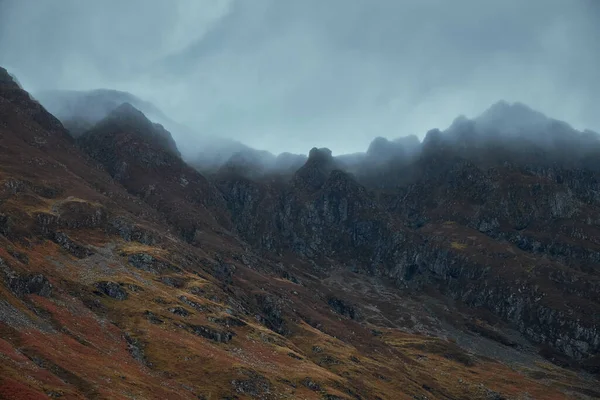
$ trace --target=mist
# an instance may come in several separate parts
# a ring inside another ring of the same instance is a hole
[[[600,94],[600,44],[600,3],[593,0],[509,0],[495,1],[463,0],[451,2],[440,0],[332,0],[328,1],[236,0],[128,0],[82,1],[0,0],[0,64],[16,75],[25,89],[35,94],[51,89],[72,90],[110,89],[128,92],[156,106],[166,117],[190,129],[173,129],[173,135],[183,155],[202,151],[208,137],[229,138],[277,155],[282,152],[307,154],[311,147],[327,147],[337,154],[365,152],[375,137],[391,139],[414,135],[422,140],[431,128],[448,128],[459,114],[473,119],[499,100],[518,101],[559,120],[568,121],[574,128],[600,130],[600,116],[597,111]]]

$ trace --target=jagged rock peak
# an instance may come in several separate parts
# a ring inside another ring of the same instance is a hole
[[[330,149],[326,148],[318,148],[314,147],[310,150],[308,158],[308,162],[317,162],[321,163],[323,162],[327,163],[333,161],[332,151]]]
[[[310,150],[308,159],[304,165],[296,172],[294,179],[294,186],[303,188],[312,191],[317,190],[322,187],[332,170],[335,169],[335,162],[331,150],[324,148],[319,149],[315,147]]]
[[[439,129],[435,128],[436,129],[432,129],[427,132],[423,141],[424,145],[426,145],[432,143],[436,143],[442,140],[443,135],[441,131]]]

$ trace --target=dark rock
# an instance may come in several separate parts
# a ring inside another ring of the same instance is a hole
[[[311,192],[318,190],[323,186],[332,170],[336,167],[335,162],[332,156],[331,150],[325,148],[321,149],[314,148],[310,151],[308,159],[303,167],[300,168],[296,173],[293,180],[293,185],[297,188]]]
[[[327,299],[328,303],[333,310],[337,313],[348,317],[352,319],[355,319],[357,315],[355,307],[338,298],[332,296]]]
[[[230,284],[232,283],[232,278],[234,273],[236,269],[235,265],[231,264],[232,263],[227,263],[219,259],[218,258],[217,263],[212,265],[213,274],[216,278],[225,283]]]
[[[174,314],[179,316],[186,317],[190,315],[190,312],[185,309],[182,307],[176,306],[178,307],[173,307],[168,309],[169,311],[170,312]]]
[[[150,311],[148,310],[147,309],[144,313],[144,314],[150,323],[155,324],[162,324],[165,322],[161,319],[156,315]]]
[[[147,360],[144,350],[144,346],[142,342],[136,338],[133,337],[126,332],[124,336],[127,343],[127,348],[132,357],[137,361],[146,366],[151,367],[152,363]]]
[[[301,383],[306,387],[314,391],[320,391],[321,389],[321,387],[319,383],[315,382],[312,378],[308,377],[307,377],[303,379]]]
[[[171,263],[157,258],[149,254],[143,253],[138,253],[129,255],[128,262],[135,267],[142,270],[156,274],[168,272],[179,272],[182,270]]]
[[[147,245],[154,245],[156,241],[154,234],[150,230],[146,229],[139,225],[134,223],[123,217],[115,217],[108,221],[107,231],[110,233],[116,233],[123,239],[129,242],[138,242]]]
[[[486,400],[507,400],[507,397],[503,396],[502,394],[486,388],[485,390],[486,392],[485,396]]]
[[[343,400],[345,399],[339,396],[327,393],[326,393],[323,395],[323,399],[326,400]]]
[[[166,285],[176,288],[181,288],[185,287],[186,281],[184,278],[171,276],[163,276],[165,277],[160,277],[160,282]]]
[[[255,299],[259,308],[263,311],[264,317],[261,317],[261,322],[270,329],[280,334],[284,335],[288,333],[287,325],[283,317],[283,301],[279,298],[268,295],[256,295]]]
[[[240,327],[248,325],[243,321],[237,318],[233,317],[225,317],[221,318],[209,317],[209,321],[213,322],[213,323],[227,327]]]
[[[26,275],[20,276],[15,274],[8,279],[8,284],[12,292],[21,297],[25,295],[33,294],[48,298],[51,295],[53,287],[45,276],[41,274]]]
[[[335,358],[329,355],[324,355],[326,356],[321,357],[318,362],[319,365],[324,366],[339,365],[341,362]]]
[[[96,282],[95,286],[100,292],[114,299],[121,301],[126,300],[128,296],[127,292],[118,284],[114,282],[106,281]]]
[[[181,296],[180,295],[179,300],[197,310],[202,312],[206,310],[206,308],[200,304],[192,300],[185,296]]]
[[[37,212],[34,216],[36,224],[39,228],[40,232],[45,235],[49,235],[52,238],[53,233],[59,228],[59,219],[58,215],[53,214],[45,212]]]
[[[27,254],[18,251],[13,248],[8,248],[7,251],[10,255],[20,262],[24,264],[29,264],[29,258]]]
[[[9,216],[4,214],[0,213],[0,234],[4,236],[9,236],[11,226]]]
[[[587,359],[581,363],[581,367],[587,372],[592,374],[596,374],[600,376],[600,354],[595,356]]]
[[[94,252],[86,247],[74,241],[68,237],[65,233],[61,232],[51,233],[51,238],[54,242],[58,244],[64,249],[71,254],[78,258],[85,258],[90,256],[94,254]]]
[[[129,290],[132,292],[136,293],[143,292],[144,290],[144,288],[138,285],[130,283],[126,283],[128,284],[121,284],[124,286]]]
[[[243,373],[244,377],[240,379],[234,379],[231,383],[237,393],[244,394],[253,398],[262,399],[270,398],[271,390],[271,385],[269,380],[263,376],[254,371],[248,370],[244,370]]]
[[[193,333],[199,336],[221,343],[227,343],[232,339],[235,334],[229,331],[223,331],[213,328],[209,326],[197,325],[189,325],[189,327]]]
[[[87,228],[94,228],[102,226],[107,219],[107,214],[103,206],[98,204],[78,199],[69,198],[54,205],[54,210],[58,213],[60,220],[60,226],[72,229]]]

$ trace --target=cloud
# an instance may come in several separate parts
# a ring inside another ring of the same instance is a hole
[[[600,4],[594,0],[536,0],[524,1],[434,0],[303,0],[173,0],[86,1],[82,0],[38,1],[5,0],[0,5],[0,64],[13,69],[25,87],[33,91],[44,88],[89,89],[103,87],[126,90],[153,102],[173,118],[193,127],[199,134],[229,136],[266,150],[307,152],[312,146],[329,147],[336,153],[364,151],[373,137],[421,136],[432,127],[447,127],[457,115],[475,116],[497,100],[520,101],[580,128],[600,129],[600,117],[596,111],[600,90],[600,48],[594,39],[600,36]],[[175,138],[187,148],[195,144],[193,136]]]

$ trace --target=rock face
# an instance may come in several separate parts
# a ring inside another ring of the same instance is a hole
[[[592,357],[600,351],[600,271],[599,186],[595,166],[588,163],[592,153],[600,157],[600,138],[573,131],[564,132],[565,127],[523,107],[499,104],[477,122],[459,118],[447,132],[431,131],[411,162],[403,154],[377,167],[354,168],[354,176],[339,169],[350,169],[347,163],[338,163],[327,149],[312,149],[305,165],[299,169],[289,184],[274,185],[258,180],[230,177],[219,185],[228,204],[234,225],[245,240],[267,251],[291,252],[316,262],[324,258],[356,271],[392,279],[398,286],[416,289],[431,286],[473,307],[484,307],[511,324],[535,342],[550,346],[558,351],[578,360]],[[494,122],[504,130],[535,126],[541,130],[549,130],[552,137],[569,136],[568,152],[556,158],[557,141],[532,142],[513,135],[493,136],[488,125]],[[519,114],[519,121],[510,126],[496,123],[505,115]],[[369,151],[382,153],[389,143],[379,139]],[[338,312],[348,315],[345,308],[333,303]]]
[[[33,294],[45,297],[51,296],[52,290],[52,286],[44,275],[40,274],[35,275],[17,276],[10,279],[8,284],[13,292],[21,296],[29,294]]]
[[[321,149],[314,148],[310,150],[308,159],[304,165],[295,173],[293,185],[297,187],[303,188],[309,191],[314,191],[319,189],[325,182],[329,174],[335,167],[334,161],[331,150],[325,148]]]

